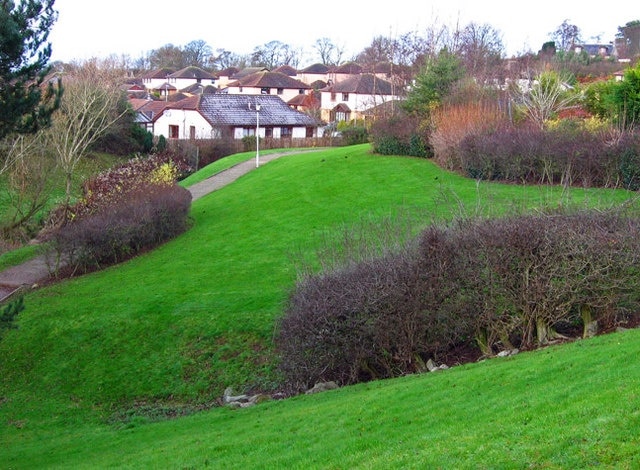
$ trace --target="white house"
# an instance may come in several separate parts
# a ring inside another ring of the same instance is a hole
[[[300,94],[305,94],[311,87],[303,82],[281,72],[274,72],[262,71],[248,75],[228,84],[224,93],[233,94],[240,94],[255,95],[259,94],[268,95],[276,95],[286,102]]]
[[[320,90],[321,110],[321,118],[327,122],[344,121],[349,121],[362,118],[366,110],[400,98],[395,92],[391,83],[372,74],[361,74],[352,76],[346,79],[326,87]]]
[[[238,95],[217,93],[193,96],[167,105],[161,115],[157,117],[153,127],[153,133],[157,136],[163,135],[171,139],[206,139],[228,137],[240,139],[246,136],[254,136],[258,127],[260,137],[279,139],[317,137],[320,124],[311,116],[293,109],[277,96],[271,95]]]

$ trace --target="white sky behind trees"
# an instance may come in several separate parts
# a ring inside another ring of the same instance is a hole
[[[271,41],[279,41],[306,52],[301,61],[303,67],[319,61],[312,44],[324,36],[345,50],[344,60],[368,47],[376,36],[396,37],[411,31],[421,32],[434,25],[442,25],[463,27],[469,23],[488,24],[501,33],[507,57],[528,51],[537,52],[564,20],[579,27],[584,42],[612,42],[620,26],[640,18],[640,10],[636,1],[622,0],[610,4],[555,0],[516,1],[502,0],[444,0],[438,1],[396,0],[375,4],[369,0],[343,0],[339,2],[308,2],[297,0],[247,0],[240,2],[213,2],[205,0],[191,0],[139,2],[128,0],[110,0],[102,3],[92,0],[56,0],[54,7],[60,14],[49,37],[53,50],[51,59],[67,62],[111,55],[125,55],[134,60],[167,44],[181,47],[194,40],[203,40],[215,51],[221,48],[242,56]]]

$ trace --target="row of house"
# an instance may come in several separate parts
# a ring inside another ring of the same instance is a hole
[[[163,69],[147,73],[129,87],[130,101],[137,114],[138,123],[157,136],[163,135],[173,139],[216,138],[224,135],[240,138],[257,133],[262,137],[282,138],[321,137],[326,123],[368,118],[376,107],[400,98],[393,80],[386,80],[390,73],[381,66],[378,71],[365,72],[355,63],[332,69],[319,63],[300,71],[286,66],[270,71],[264,68],[228,69],[215,75],[196,67],[187,67],[178,71]]]

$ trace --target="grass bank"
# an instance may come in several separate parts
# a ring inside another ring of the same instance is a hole
[[[423,222],[464,212],[500,213],[506,210],[568,204],[605,207],[628,200],[633,194],[625,191],[550,188],[480,183],[443,171],[429,160],[371,155],[366,145],[282,157],[245,175],[235,183],[192,203],[193,229],[160,248],[121,265],[28,294],[15,330],[8,331],[0,342],[0,438],[6,446],[0,452],[0,461],[13,461],[18,469],[31,460],[49,467],[71,462],[92,461],[87,453],[94,452],[106,462],[126,455],[114,442],[127,441],[137,424],[156,417],[176,416],[213,405],[228,385],[239,391],[253,388],[277,389],[279,379],[272,343],[274,322],[296,277],[295,257],[308,256],[346,225],[412,212]],[[199,415],[143,429],[151,434],[139,442],[156,442],[154,456],[130,443],[133,468],[172,452],[176,443],[196,454],[183,456],[181,462],[195,461],[205,454],[197,450],[199,434],[215,432],[224,432],[215,421],[178,440],[178,435],[207,415]],[[227,448],[259,427],[237,418],[247,415],[219,410],[221,419],[239,423],[234,438],[214,453],[235,453]],[[384,435],[353,444],[335,457],[352,453],[356,457]],[[316,445],[320,459],[333,453],[329,448],[319,449],[340,436],[319,434]],[[315,411],[282,411],[299,419],[287,421],[291,433],[304,427],[302,416]],[[338,413],[327,421],[356,434],[356,421],[345,428]],[[281,448],[269,446],[267,434],[255,448],[280,454]],[[412,420],[409,411],[398,411],[399,427]],[[560,375],[559,389],[573,387],[572,377]],[[371,400],[386,383],[355,388],[364,392],[373,386]],[[467,406],[482,411],[485,402],[482,395]],[[317,411],[319,417],[340,406],[337,402]],[[555,418],[553,403],[542,420]],[[283,404],[273,403],[263,410],[278,410]],[[399,453],[414,451],[397,443]],[[405,402],[409,408],[431,404]],[[379,449],[380,466],[387,459]],[[364,426],[362,433],[379,432]],[[311,458],[290,456],[291,461]],[[184,443],[192,438],[195,448]],[[487,424],[486,433],[497,424]]]

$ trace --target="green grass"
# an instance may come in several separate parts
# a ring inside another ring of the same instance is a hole
[[[70,427],[62,434],[45,433],[30,441],[16,440],[4,453],[5,468],[222,468],[226,469],[445,468],[638,468],[640,457],[636,451],[640,443],[640,370],[632,359],[640,354],[640,331],[629,331],[515,356],[455,367],[447,371],[363,384],[321,394],[265,403],[249,409],[217,409],[170,421],[150,423],[143,416],[121,427],[102,425]]]
[[[379,468],[426,460],[436,446],[434,454],[464,460],[465,452],[482,454],[482,446],[507,436],[515,442],[520,434],[500,434],[500,420],[477,424],[467,437],[466,424],[474,409],[486,414],[486,400],[499,408],[498,400],[508,400],[520,420],[522,409],[531,400],[545,400],[550,390],[534,391],[541,385],[533,376],[527,383],[501,389],[487,379],[487,393],[478,389],[458,399],[469,402],[464,413],[453,417],[446,403],[456,394],[442,385],[428,388],[435,376],[408,378],[352,388],[325,396],[272,403],[249,411],[216,410],[169,422],[141,425],[156,416],[212,405],[228,385],[239,391],[246,387],[277,387],[278,378],[272,347],[274,321],[280,314],[288,290],[294,285],[296,267],[292,264],[292,255],[309,254],[322,244],[327,235],[339,232],[344,225],[411,212],[426,222],[462,211],[494,213],[563,204],[607,207],[628,200],[632,194],[624,191],[575,189],[564,193],[561,188],[482,184],[442,171],[429,160],[373,156],[366,145],[326,150],[278,159],[244,176],[233,184],[192,203],[193,229],[156,250],[119,266],[33,292],[25,300],[26,310],[18,317],[18,329],[7,332],[0,343],[0,462],[11,462],[11,468],[129,466],[139,468],[167,467],[161,463],[171,457],[169,467],[202,467],[207,458],[213,466],[224,455],[228,462],[244,462],[241,451],[254,456],[244,468],[367,467],[365,455]],[[402,405],[391,396],[408,387],[402,406],[394,412],[399,423],[379,430],[374,420],[382,411],[364,413],[362,428],[348,409],[370,401],[381,410]],[[537,404],[535,420],[557,420],[557,411],[565,411],[550,401],[546,412]],[[483,377],[489,362],[441,375],[462,378],[468,369]],[[574,388],[574,376],[558,373],[555,388]],[[202,170],[203,174],[214,174],[232,161],[251,158],[250,153]],[[412,426],[412,410],[435,415]],[[389,437],[399,427],[411,430],[404,438]],[[537,431],[554,444],[554,433],[537,426]],[[527,450],[518,462],[536,458],[535,451]],[[630,386],[624,400],[638,404]],[[255,445],[237,445],[247,435]],[[597,407],[608,407],[611,403],[593,399]],[[423,428],[418,440],[408,438]],[[258,465],[260,457],[274,465]],[[299,435],[300,441],[279,439]],[[638,336],[627,336],[637,345]],[[221,442],[215,452],[212,442]]]

